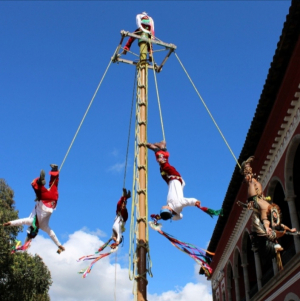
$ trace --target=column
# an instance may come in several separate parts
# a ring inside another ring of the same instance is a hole
[[[292,228],[296,228],[299,232],[300,229],[299,226],[299,222],[297,214],[297,210],[295,204],[295,200],[296,196],[294,195],[292,196],[288,196],[284,199],[288,202],[290,216],[292,225]],[[300,242],[298,237],[296,236],[294,236],[294,241],[296,253],[299,253],[300,251]]]
[[[250,289],[249,279],[248,272],[248,263],[245,263],[241,265],[243,268],[243,273],[245,286],[246,298],[247,301],[250,300],[250,295],[249,297]]]
[[[227,286],[226,287],[227,291],[228,301],[232,301],[231,288],[231,286],[230,281],[227,281]]]
[[[258,289],[259,291],[262,287],[262,274],[260,258],[259,256],[258,249],[253,246],[252,247],[252,251],[254,252],[255,264],[256,273]]]
[[[234,276],[233,279],[234,279],[235,287],[236,297],[236,301],[240,301],[240,297],[239,282],[239,276]]]

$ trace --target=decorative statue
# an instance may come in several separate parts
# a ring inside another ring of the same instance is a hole
[[[295,228],[291,229],[283,224],[281,221],[281,211],[278,205],[271,202],[271,197],[265,197],[262,190],[262,186],[259,181],[259,177],[252,173],[252,169],[250,164],[254,159],[253,155],[241,164],[240,173],[244,176],[244,180],[248,186],[248,197],[247,204],[238,201],[237,204],[241,205],[249,210],[253,210],[252,221],[252,240],[254,244],[259,250],[260,254],[263,256],[269,256],[276,257],[279,270],[283,269],[280,254],[279,252],[284,250],[278,242],[278,238],[279,238],[286,234],[299,235]]]

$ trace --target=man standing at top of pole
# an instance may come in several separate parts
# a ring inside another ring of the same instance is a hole
[[[140,34],[143,32],[149,35],[153,40],[154,38],[154,22],[152,18],[145,12],[141,12],[143,13],[137,15],[136,18],[136,23],[138,28],[133,33]],[[124,47],[123,53],[124,55],[129,51],[131,46],[135,39],[136,38],[130,37]],[[152,45],[148,44],[149,60],[152,61]]]

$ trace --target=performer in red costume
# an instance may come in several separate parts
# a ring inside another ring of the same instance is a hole
[[[40,177],[33,180],[31,184],[36,194],[36,203],[35,207],[29,217],[8,222],[3,225],[6,226],[15,226],[28,225],[30,230],[30,231],[26,240],[33,238],[37,235],[38,229],[39,228],[46,232],[58,247],[58,254],[65,250],[59,241],[54,232],[49,226],[49,222],[51,215],[53,211],[56,207],[58,198],[58,189],[59,175],[58,166],[55,164],[51,164],[51,171],[49,172],[50,176],[49,189],[44,188],[45,182],[45,173],[43,169],[41,172]],[[33,232],[32,229],[34,226],[35,230]]]
[[[113,226],[113,231],[112,238],[115,242],[113,246],[114,248],[122,242],[122,233],[125,232],[125,224],[128,218],[128,212],[126,207],[127,203],[127,199],[131,198],[131,193],[128,189],[128,193],[124,187],[123,191],[123,195],[120,199],[117,204],[116,215],[117,213]]]
[[[180,174],[174,167],[169,164],[169,153],[166,148],[166,141],[160,141],[162,142],[152,144],[148,142],[147,147],[155,152],[156,160],[159,163],[161,175],[168,185],[167,205],[162,207],[161,210],[160,215],[153,215],[156,219],[160,219],[167,220],[172,218],[174,220],[179,220],[183,217],[182,213],[183,208],[187,206],[195,206],[202,210],[208,214],[212,217],[212,215],[222,215],[222,209],[217,211],[210,209],[206,207],[201,207],[201,202],[194,198],[186,198],[183,194],[183,190],[185,183]]]
[[[152,18],[145,12],[142,13],[137,15],[136,18],[136,23],[138,28],[134,31],[134,33],[139,34],[143,32],[147,33],[153,40],[154,36],[154,22]],[[123,53],[124,55],[129,51],[131,46],[135,39],[136,38],[130,37],[124,47]],[[148,45],[149,59],[151,62],[152,60],[152,45]]]

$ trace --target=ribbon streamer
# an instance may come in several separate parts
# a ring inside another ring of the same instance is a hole
[[[30,246],[32,240],[31,239],[27,241],[26,241],[24,245],[21,245],[21,241],[16,240],[16,244],[12,249],[11,253],[13,254],[17,252],[18,251],[23,251],[27,250]]]
[[[76,261],[81,262],[79,261],[93,260],[87,268],[80,271],[77,273],[82,274],[83,279],[84,278],[86,278],[87,274],[89,274],[91,271],[95,263],[101,259],[108,256],[112,253],[116,252],[118,250],[118,246],[114,243],[110,245],[111,249],[110,252],[99,254],[102,251],[108,246],[112,239],[111,237],[107,242],[100,247],[95,253],[95,254],[83,256]],[[98,254],[100,255],[95,255]]]
[[[201,249],[204,251],[202,251],[194,245],[192,244],[180,241],[171,235],[161,230],[162,226],[162,225],[156,222],[154,222],[150,221],[149,224],[151,228],[158,232],[169,240],[173,246],[190,256],[193,259],[200,265],[201,265],[206,275],[209,276],[212,274],[212,269],[209,265],[210,261],[211,263],[211,258],[204,253],[206,252],[202,252],[207,250]],[[214,255],[214,253],[208,252],[207,253],[207,254]]]

